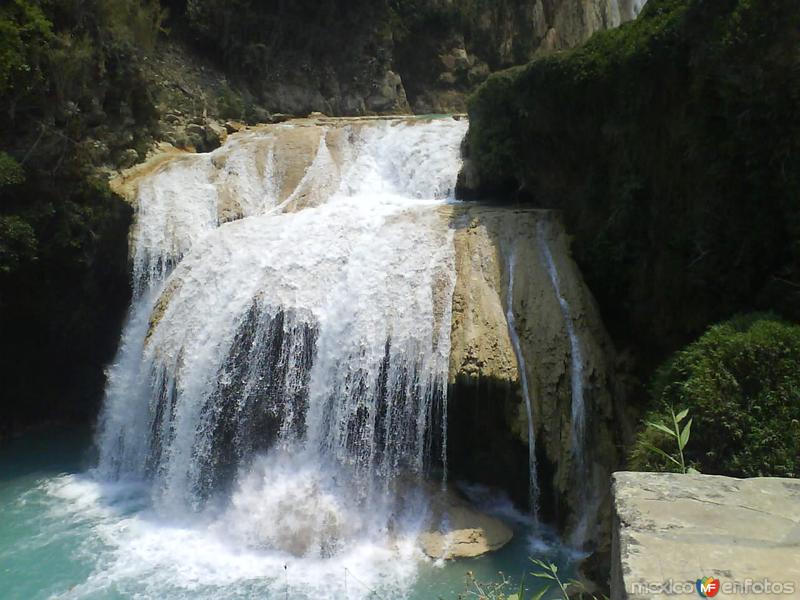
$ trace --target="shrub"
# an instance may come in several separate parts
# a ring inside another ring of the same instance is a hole
[[[24,171],[22,167],[15,159],[5,152],[0,151],[0,187],[22,183],[25,179]]]
[[[0,216],[0,274],[12,272],[21,265],[35,258],[37,247],[37,241],[35,233],[30,224],[20,217],[14,216]]]
[[[782,321],[770,314],[757,313],[738,317],[712,327],[699,339],[674,355],[654,376],[652,387],[653,408],[645,421],[668,422],[670,407],[688,407],[693,415],[695,432],[685,450],[688,462],[695,465],[704,473],[743,477],[766,476],[800,476],[800,326]],[[667,461],[646,449],[649,444],[669,452],[674,441],[656,429],[646,428],[639,435],[631,456],[631,467],[638,470],[672,470]]]

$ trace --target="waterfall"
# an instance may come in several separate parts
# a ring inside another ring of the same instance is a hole
[[[143,181],[138,190],[136,223],[132,236],[135,293],[117,359],[111,369],[97,440],[100,453],[98,473],[107,480],[136,479],[150,482],[154,506],[160,515],[177,517],[214,510],[216,527],[250,547],[272,549],[298,556],[328,557],[338,554],[349,541],[375,536],[396,537],[421,519],[412,491],[446,453],[446,405],[452,296],[455,280],[453,234],[442,206],[451,198],[460,166],[459,148],[467,123],[444,119],[429,121],[344,122],[324,128],[286,125],[239,135],[212,154],[180,157]],[[292,174],[286,154],[299,146],[310,148],[302,173]]]
[[[571,414],[571,433],[575,458],[579,472],[582,472],[585,453],[585,413],[583,379],[583,362],[580,342],[568,302],[562,292],[560,280],[546,236],[546,226],[544,221],[540,221],[537,226],[537,235],[550,279],[560,307],[569,339],[570,351]]]
[[[534,520],[538,522],[539,500],[538,471],[536,457],[536,443],[531,400],[527,376],[527,370],[525,361],[516,327],[513,305],[514,288],[515,254],[512,249],[507,258],[508,266],[508,291],[506,313],[509,335],[517,361],[520,381],[520,385],[525,403],[528,428],[528,448],[529,494],[530,510]]]
[[[571,427],[571,444],[574,463],[574,471],[583,510],[572,536],[575,545],[582,544],[588,522],[589,487],[586,460],[586,433],[585,429],[586,411],[584,395],[584,367],[581,346],[568,300],[563,293],[559,276],[547,239],[547,227],[545,221],[540,221],[537,225],[537,236],[549,278],[560,308],[568,336],[570,349]]]

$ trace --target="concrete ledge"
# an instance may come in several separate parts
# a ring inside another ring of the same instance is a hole
[[[720,591],[715,598],[800,598],[800,480],[773,478],[738,479],[718,476],[619,472],[613,475],[614,522],[613,527],[611,589],[612,600],[629,600],[701,597],[695,589],[695,580],[710,576],[719,580]]]

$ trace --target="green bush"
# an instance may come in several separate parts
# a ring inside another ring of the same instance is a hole
[[[354,0],[345,3],[311,0],[297,0],[287,3],[260,2],[253,0],[188,0],[186,4],[186,20],[196,35],[214,50],[230,75],[248,78],[256,86],[260,84],[259,79],[275,79],[279,74],[283,79],[297,69],[306,70],[317,68],[323,63],[333,69],[347,68],[355,64],[371,64],[386,59],[374,53],[378,44],[381,26],[388,21],[388,9],[385,2],[372,2],[368,0]]]
[[[111,194],[106,181],[91,179],[96,167],[127,148],[146,148],[156,127],[156,115],[145,64],[146,55],[161,30],[164,12],[157,0],[8,0],[0,3],[0,175],[0,332],[0,375],[8,401],[0,401],[0,433],[30,423],[91,415],[103,386],[103,366],[112,358],[130,289],[127,260],[127,236],[131,208]]]
[[[20,217],[0,215],[0,274],[10,273],[36,257],[37,241],[35,233],[30,224]]]
[[[22,183],[25,179],[24,169],[22,167],[15,159],[5,152],[0,151],[0,187]]]
[[[655,375],[652,384],[653,407],[645,422],[670,422],[669,407],[688,407],[694,419],[693,433],[685,451],[688,462],[704,473],[743,477],[766,476],[800,477],[800,326],[782,321],[770,314],[759,313],[734,318],[711,328],[699,339],[674,355]],[[640,432],[632,452],[630,467],[637,470],[674,470],[667,460],[648,450],[647,445],[653,445],[668,452],[673,451],[674,441],[656,429],[646,428]]]
[[[39,64],[45,43],[51,36],[52,25],[38,6],[25,0],[13,0],[0,7],[0,94],[19,93],[25,89],[24,80],[39,76]]]
[[[219,93],[217,100],[217,104],[219,115],[224,119],[234,119],[241,120],[245,118],[246,112],[246,108],[245,103],[240,94],[239,94],[226,85],[222,89]]]

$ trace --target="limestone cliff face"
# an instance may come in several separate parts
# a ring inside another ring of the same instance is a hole
[[[453,299],[450,368],[450,383],[460,381],[471,383],[481,378],[501,381],[513,387],[519,384],[519,376],[516,358],[511,343],[505,315],[505,308],[502,294],[503,284],[503,258],[501,250],[484,223],[478,219],[476,209],[468,210],[458,210],[454,216],[457,279]]]
[[[468,7],[443,0],[430,0],[412,14],[401,13],[408,25],[407,33],[394,36],[395,71],[401,76],[410,105],[417,112],[445,112],[465,109],[465,95],[494,71],[525,63],[538,54],[575,47],[597,31],[617,26],[636,17],[646,0],[504,0],[497,2],[477,2]]]
[[[183,15],[201,48],[213,47],[238,91],[220,88],[216,93],[225,97],[223,110],[250,114],[250,120],[264,120],[263,111],[304,115],[314,111],[335,115],[457,112],[465,109],[465,97],[493,71],[528,62],[537,53],[574,47],[596,31],[615,26],[634,17],[644,0],[517,0],[454,2],[447,0],[420,0],[415,2],[356,0],[345,3],[298,0],[292,3],[257,3],[249,1],[190,0]]]
[[[510,299],[526,369],[532,407],[544,511],[577,537],[590,542],[608,538],[608,479],[618,460],[615,444],[615,401],[613,374],[613,350],[594,303],[569,253],[568,239],[556,212],[471,206],[456,208],[453,215],[458,273],[454,296],[451,362],[451,411],[460,411],[459,402],[493,404],[494,412],[503,416],[507,433],[518,438],[517,453],[526,449],[528,425],[515,353],[510,340],[506,312]],[[585,467],[580,467],[572,432],[572,361],[567,324],[543,252],[547,244],[557,273],[562,302],[567,302],[584,363],[580,374],[586,410]],[[477,445],[485,444],[481,437],[504,435],[484,419],[463,422],[455,418],[456,426],[472,427],[472,433],[455,432],[454,455],[461,449],[463,437]],[[515,256],[513,298],[509,298],[509,256]],[[514,476],[526,479],[528,470],[517,463]],[[477,400],[469,389],[484,389]],[[509,462],[497,455],[497,463]]]
[[[401,76],[408,101],[415,112],[446,112],[466,109],[465,96],[494,71],[524,63],[540,53],[574,47],[589,38],[594,32],[616,26],[635,17],[646,0],[506,0],[496,2],[477,2],[467,6],[442,0],[428,0],[412,14],[400,13],[407,30],[394,37],[394,70]]]

